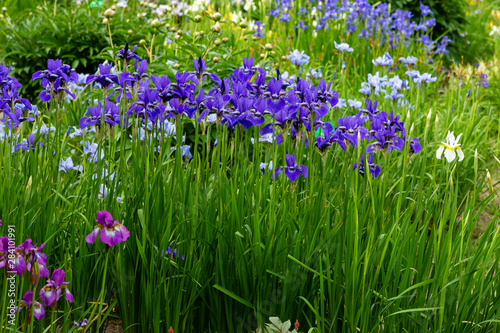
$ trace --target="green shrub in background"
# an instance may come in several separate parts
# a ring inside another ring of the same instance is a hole
[[[85,6],[64,8],[58,5],[56,9],[50,5],[46,7],[39,6],[33,10],[28,9],[11,15],[11,9],[6,13],[0,25],[0,62],[14,67],[13,72],[23,83],[23,94],[30,98],[36,97],[35,90],[41,88],[37,84],[32,82],[31,76],[37,69],[47,67],[47,59],[62,59],[64,63],[69,63],[78,73],[93,73],[103,60],[99,55],[102,50],[110,46],[108,26],[103,23],[102,8],[89,8]],[[113,42],[118,45],[124,45],[128,40],[132,45],[139,44],[140,39],[145,37],[151,25],[141,25],[137,19],[129,19],[133,14],[131,10],[117,11],[117,15],[112,18]],[[58,15],[53,15],[56,10]]]

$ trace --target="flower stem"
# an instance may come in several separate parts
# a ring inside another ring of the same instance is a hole
[[[103,278],[102,280],[101,291],[99,299],[99,308],[97,320],[97,331],[99,328],[101,323],[100,323],[102,307],[104,295],[105,282],[106,278],[108,265],[109,259],[109,254],[107,251],[106,256],[105,266]]]
[[[110,27],[110,23],[108,21],[107,27],[108,25],[108,30],[110,42],[112,48],[114,48],[113,44],[111,31]]]

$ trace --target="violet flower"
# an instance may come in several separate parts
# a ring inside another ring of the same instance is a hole
[[[95,82],[99,83],[102,87],[108,88],[114,83],[118,84],[118,77],[115,75],[111,74],[112,65],[105,63],[103,64],[99,64],[99,70],[97,74],[93,75],[89,75],[86,80],[86,84],[89,84],[95,81]]]
[[[64,171],[66,174],[68,170],[74,170],[78,171],[83,172],[83,166],[81,165],[74,165],[73,161],[71,157],[68,157],[66,160],[62,159],[60,164],[59,165],[59,171]]]
[[[133,50],[130,50],[129,47],[129,43],[127,42],[124,48],[120,50],[117,54],[117,57],[123,60],[125,64],[124,68],[126,65],[130,60],[134,59],[138,61],[140,61],[142,60],[139,56],[134,53],[136,51],[137,47],[137,45],[134,46]]]
[[[295,155],[287,154],[285,158],[286,160],[287,165],[284,169],[285,169],[285,174],[289,179],[292,182],[298,179],[301,174],[305,178],[307,178],[308,174],[308,168],[304,165],[299,165],[294,161],[296,161],[296,157]],[[284,167],[278,167],[275,169],[275,173],[274,177],[275,179],[280,175],[283,170],[283,168]]]
[[[113,221],[112,215],[108,211],[105,210],[101,211],[97,211],[97,218],[95,221],[99,223],[94,227],[94,229],[85,239],[87,243],[93,244],[99,234],[102,242],[106,244],[111,247],[127,240],[130,234],[126,227],[117,221]]]
[[[381,170],[380,166],[373,163],[373,154],[369,154],[367,159],[368,167],[371,174],[376,178],[377,178],[381,171]],[[353,169],[354,170],[358,169],[358,171],[363,177],[365,174],[365,163],[364,154],[361,154],[361,160],[359,163],[355,163]]]
[[[28,313],[31,313],[33,307],[34,307],[33,312],[35,318],[39,320],[45,317],[45,311],[41,303],[35,301],[33,305],[33,291],[29,290],[24,294],[22,301],[21,299],[20,302],[19,312],[23,310],[25,307],[28,311]]]
[[[51,278],[47,279],[46,285],[39,291],[39,296],[45,306],[51,306],[53,303],[58,301],[61,295],[62,290],[65,289],[65,296],[67,300],[72,304],[74,300],[73,296],[67,287],[70,282],[64,282],[65,274],[64,269],[55,269],[52,274]]]

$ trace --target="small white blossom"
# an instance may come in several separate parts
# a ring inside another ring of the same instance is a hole
[[[461,133],[456,139],[454,133],[449,131],[446,138],[446,142],[442,142],[436,153],[436,157],[440,160],[444,152],[445,157],[449,163],[453,162],[458,154],[458,161],[462,161],[464,158],[464,154],[460,146],[462,145],[457,143],[462,135]]]

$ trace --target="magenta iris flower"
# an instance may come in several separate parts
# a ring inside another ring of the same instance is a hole
[[[113,221],[112,215],[108,211],[105,210],[101,211],[97,211],[97,218],[95,221],[99,223],[99,224],[95,226],[93,231],[86,237],[86,242],[92,244],[93,244],[99,234],[101,241],[111,247],[120,243],[126,241],[130,234],[126,227],[119,223],[119,221]]]
[[[21,299],[20,304],[19,312],[20,311],[22,311],[25,307],[31,314],[31,310],[34,306],[33,314],[34,312],[34,317],[39,320],[45,317],[45,311],[41,303],[35,301],[33,305],[33,291],[29,290],[24,294],[22,301]]]
[[[295,155],[287,154],[285,158],[286,160],[287,165],[284,169],[285,169],[285,174],[289,179],[292,182],[298,179],[301,174],[305,178],[307,178],[308,174],[308,168],[304,165],[299,165],[294,161],[296,161],[296,157]],[[275,178],[276,178],[280,175],[283,170],[283,168],[284,167],[277,167],[275,170]]]
[[[69,302],[73,303],[74,299],[73,296],[67,287],[69,283],[64,281],[65,273],[63,269],[56,269],[52,274],[51,278],[47,280],[46,285],[39,291],[39,296],[45,306],[51,306],[54,302],[58,301],[61,295],[62,290],[65,289],[65,297]]]

